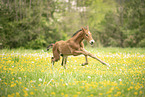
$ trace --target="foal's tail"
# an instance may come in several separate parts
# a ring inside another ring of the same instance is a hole
[[[47,51],[52,47],[53,47],[54,44],[52,42],[49,46],[48,44]]]

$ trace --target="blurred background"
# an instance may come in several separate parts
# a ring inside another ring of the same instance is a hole
[[[95,41],[96,41],[95,46],[98,47],[145,47],[145,0],[0,0],[0,48],[20,48],[20,47],[29,49],[30,48],[35,49],[39,49],[47,46],[51,43],[55,43],[56,41],[69,39],[74,33],[82,27],[89,25],[90,32],[91,32]],[[87,43],[85,40],[85,46]]]

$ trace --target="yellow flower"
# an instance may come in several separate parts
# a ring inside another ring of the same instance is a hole
[[[55,92],[51,92],[52,95],[55,95]]]
[[[60,79],[60,81],[63,81],[63,79]]]
[[[9,95],[8,93],[8,97],[15,97],[13,95]]]
[[[130,89],[133,89],[133,86],[130,86]]]
[[[28,96],[28,93],[25,93],[24,96]]]
[[[101,93],[99,93],[99,95],[104,95]]]
[[[126,89],[129,91],[130,89],[131,88]]]
[[[144,92],[140,91],[138,92],[141,94]]]
[[[77,92],[77,94],[81,94],[81,92]]]
[[[65,94],[65,97],[68,97],[68,94]]]
[[[78,97],[78,95],[73,95],[73,97]]]
[[[16,97],[19,97],[20,96],[18,92],[16,92]]]
[[[121,92],[117,92],[117,95],[121,95]]]
[[[110,90],[106,92],[107,94],[112,93],[112,90]]]
[[[41,86],[41,84],[38,84],[38,86]]]
[[[61,93],[61,95],[64,95],[64,93]]]
[[[135,92],[133,93],[136,95],[139,93]]]
[[[30,92],[30,95],[34,95],[34,92]]]
[[[43,83],[44,85],[48,83],[46,82]]]
[[[53,78],[52,81],[53,82],[54,82]]]
[[[14,87],[16,85],[12,84],[11,83],[11,87]]]

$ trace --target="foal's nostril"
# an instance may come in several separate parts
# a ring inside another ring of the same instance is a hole
[[[95,41],[93,39],[92,41],[91,39],[90,44],[93,45]]]
[[[91,45],[94,43],[92,40]]]

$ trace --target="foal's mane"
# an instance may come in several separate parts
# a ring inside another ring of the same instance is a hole
[[[83,30],[81,29],[80,29],[74,33],[72,37],[74,36],[81,31]],[[85,26],[84,29],[87,29]]]
[[[82,31],[82,29],[81,29],[77,31],[73,34],[73,36],[72,37],[76,35],[78,32]]]

